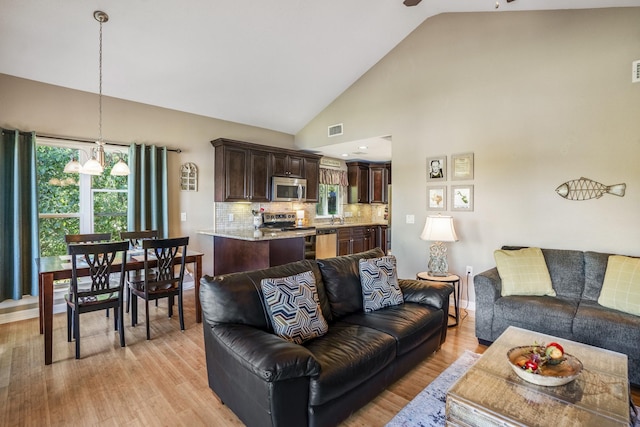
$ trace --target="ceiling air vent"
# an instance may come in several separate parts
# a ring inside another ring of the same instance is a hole
[[[343,124],[341,123],[339,124],[332,125],[328,127],[328,137],[338,136],[343,134]]]
[[[633,64],[632,71],[632,83],[636,83],[640,82],[640,60],[638,60],[631,63]]]

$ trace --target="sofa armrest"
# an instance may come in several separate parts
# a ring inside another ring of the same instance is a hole
[[[405,301],[428,305],[440,309],[447,310],[449,305],[449,295],[453,292],[454,288],[452,284],[443,282],[437,282],[421,280],[403,279],[398,280]]]
[[[476,337],[482,341],[488,342],[492,342],[494,339],[492,335],[492,327],[494,315],[494,304],[501,296],[501,279],[495,267],[473,277],[474,284],[476,307]]]
[[[309,350],[303,346],[289,342],[271,333],[250,326],[237,324],[218,324],[211,327],[213,333],[222,347],[221,349],[232,359],[252,372],[264,381],[271,382],[318,375],[320,371],[320,365]],[[209,327],[205,322],[204,327]]]

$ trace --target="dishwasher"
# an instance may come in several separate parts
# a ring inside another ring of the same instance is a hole
[[[316,246],[315,251],[316,255],[316,259],[322,259],[335,257],[337,253],[337,230],[334,228],[329,228],[325,229],[317,229],[316,234]]]

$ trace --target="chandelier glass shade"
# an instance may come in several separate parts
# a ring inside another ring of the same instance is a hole
[[[90,158],[84,165],[80,164],[78,160],[73,158],[66,164],[63,171],[66,173],[78,173],[92,175],[100,175],[104,172],[105,162],[105,153],[102,135],[102,27],[103,23],[108,21],[109,17],[105,12],[99,11],[93,13],[94,19],[98,21],[100,25],[99,38],[99,136],[96,142],[97,146],[93,148]],[[120,157],[111,170],[110,174],[116,176],[125,176],[130,174],[130,170],[127,164]]]

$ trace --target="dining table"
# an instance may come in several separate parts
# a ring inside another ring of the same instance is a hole
[[[36,261],[38,267],[39,281],[39,311],[40,333],[44,335],[44,353],[45,365],[52,365],[53,355],[53,317],[54,295],[54,282],[58,280],[67,280],[72,278],[72,269],[70,257],[66,255],[39,257]],[[202,316],[199,294],[200,279],[202,275],[202,263],[203,253],[187,250],[185,264],[194,264],[195,308],[196,322],[201,324]],[[125,271],[144,270],[144,256],[134,251],[128,251],[125,266]],[[88,266],[84,265],[77,268],[78,276],[86,277],[90,275]],[[112,266],[112,271],[120,271],[122,259],[121,255]],[[152,268],[158,261],[150,257],[149,262]],[[180,255],[174,259],[176,264],[181,262]]]

